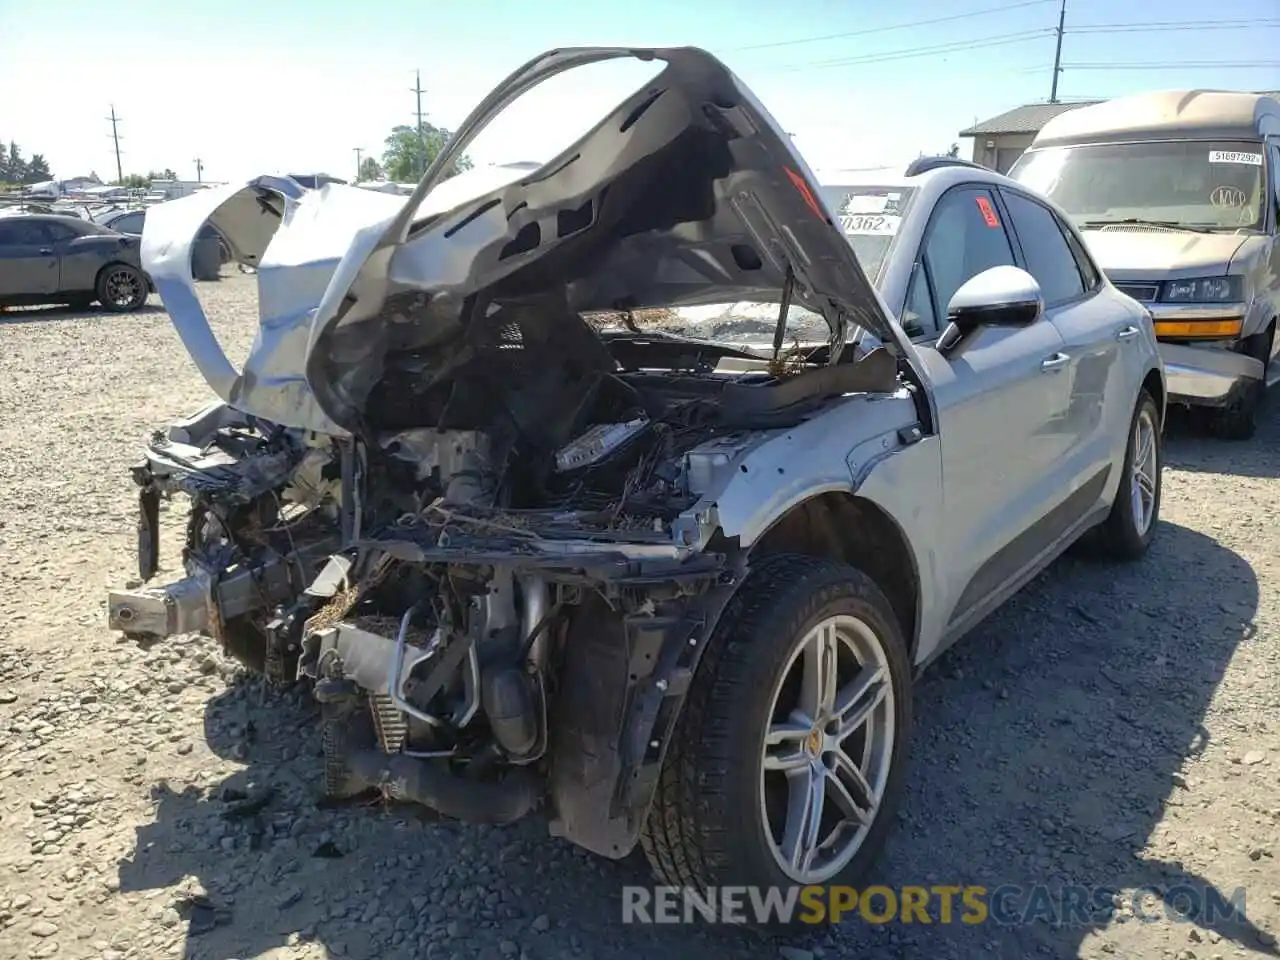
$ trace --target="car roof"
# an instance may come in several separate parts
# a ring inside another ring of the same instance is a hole
[[[993,170],[969,162],[940,157],[917,160],[900,172],[861,172],[841,178],[840,182],[830,182],[823,185],[833,189],[848,187],[873,187],[930,188],[931,193],[936,186],[938,192],[958,183],[982,182],[1022,189],[1017,182]],[[920,171],[909,174],[914,167]]]

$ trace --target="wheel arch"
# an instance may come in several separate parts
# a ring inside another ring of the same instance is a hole
[[[138,267],[124,260],[118,259],[110,259],[103,264],[96,272],[94,276],[94,288],[96,293],[97,286],[105,272],[114,267],[127,267],[136,271],[149,286],[149,279],[146,273]]]
[[[894,609],[911,657],[915,656],[919,638],[921,594],[919,564],[905,532],[887,511],[869,499],[848,491],[826,490],[795,503],[762,532],[748,548],[748,559],[778,553],[792,553],[823,557],[852,565],[860,569],[875,581]]]
[[[1162,428],[1165,421],[1166,413],[1167,390],[1164,377],[1159,367],[1153,367],[1146,374],[1142,382],[1142,386],[1152,397],[1155,401]]]

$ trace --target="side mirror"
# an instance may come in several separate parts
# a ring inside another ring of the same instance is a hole
[[[957,290],[948,304],[948,323],[937,343],[937,349],[944,353],[953,352],[966,337],[983,327],[1022,327],[1036,322],[1043,314],[1044,302],[1038,283],[1030,274],[1019,268],[1007,265],[994,267],[972,277]]]

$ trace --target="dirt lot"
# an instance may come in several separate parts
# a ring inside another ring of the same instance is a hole
[[[783,943],[709,928],[625,927],[619,922],[621,884],[645,882],[642,864],[598,861],[547,837],[536,821],[501,830],[468,828],[399,810],[316,808],[317,740],[311,703],[249,683],[204,642],[168,643],[143,652],[106,631],[104,590],[133,575],[134,490],[126,473],[146,432],[210,398],[161,310],[129,317],[31,311],[0,315],[0,780],[0,958],[502,958],[781,957],[800,960],[849,956],[1212,958],[1272,953],[1280,920],[1280,528],[1280,413],[1274,412],[1256,442],[1230,446],[1172,428],[1161,531],[1147,563],[1123,570],[1066,559],[946,657],[919,686],[917,735],[906,803],[877,879],[884,883],[1085,886],[1246,890],[1248,922],[1172,922],[1149,903],[1140,921],[1125,896],[1109,924],[848,925]],[[256,329],[253,279],[237,275],[201,288],[218,331],[237,360]],[[245,795],[267,804],[242,816]]]

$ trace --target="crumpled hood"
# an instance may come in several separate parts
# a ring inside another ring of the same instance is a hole
[[[695,49],[582,48],[553,51],[529,62],[501,83],[469,116],[408,199],[337,185],[301,192],[267,178],[204,192],[158,207],[147,217],[142,255],[191,355],[218,394],[239,409],[280,423],[337,435],[378,429],[364,419],[364,403],[393,353],[423,355],[463,340],[476,315],[498,303],[555,294],[572,313],[781,299],[788,273],[794,278],[793,302],[825,317],[837,339],[857,324],[912,358],[910,346],[866,277],[803,159],[751,92],[713,56]],[[667,67],[556,158],[530,171],[530,164],[484,168],[446,177],[476,135],[513,100],[545,79],[578,66],[621,57],[664,60]],[[227,236],[236,258],[259,267],[260,331],[244,370],[235,372],[213,337],[190,282],[189,244],[207,217]],[[426,306],[417,313],[404,310],[406,299]]]
[[[1219,276],[1224,274],[1232,258],[1249,237],[1245,235],[1217,233],[1212,234],[1152,229],[1138,226],[1131,229],[1116,228],[1084,230],[1086,241],[1103,271],[1114,280],[1146,280],[1155,281],[1175,277]]]

